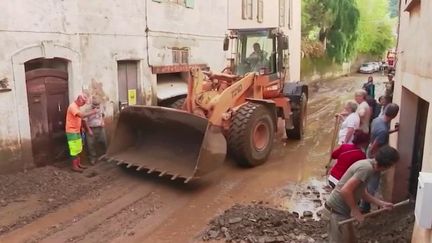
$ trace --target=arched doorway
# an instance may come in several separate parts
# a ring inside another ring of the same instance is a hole
[[[65,127],[65,117],[69,102],[68,93],[68,84],[67,61],[55,58],[57,59],[36,59],[25,63],[26,73],[25,72],[26,79],[27,95],[33,157],[35,164],[39,166],[44,165],[60,160],[65,159],[67,155],[67,151],[64,127]]]

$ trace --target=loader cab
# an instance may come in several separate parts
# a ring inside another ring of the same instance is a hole
[[[230,36],[225,39],[224,44],[224,50],[228,50],[228,39],[231,39],[233,44],[231,46],[233,58],[231,70],[237,75],[243,76],[245,74],[251,72],[257,72],[263,75],[276,75],[284,71],[287,65],[286,64],[284,56],[288,56],[283,53],[288,51],[288,39],[282,34],[277,32],[276,29],[263,29],[261,30],[232,30]]]

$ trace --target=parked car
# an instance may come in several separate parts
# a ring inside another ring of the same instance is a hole
[[[373,65],[375,72],[381,71],[380,70],[380,66],[381,66],[379,62],[371,62],[372,66]]]
[[[364,63],[364,65],[363,63],[359,69],[359,72],[362,73],[371,74],[375,72],[376,72],[376,66],[374,64],[370,63]]]
[[[388,64],[384,61],[383,61],[379,64],[382,64],[380,66],[380,70],[384,70],[384,71],[388,69]]]

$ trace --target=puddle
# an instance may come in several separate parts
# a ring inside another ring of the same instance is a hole
[[[325,180],[311,179],[309,181],[294,185],[288,185],[282,189],[277,193],[280,201],[278,203],[280,204],[281,208],[293,213],[299,215],[300,218],[304,217],[306,218],[310,217],[316,220],[320,220],[321,216],[321,212],[324,208],[324,203],[330,192],[326,183]]]

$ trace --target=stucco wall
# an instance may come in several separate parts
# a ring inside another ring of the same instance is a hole
[[[117,106],[118,97],[117,86],[117,60],[139,60],[138,78],[147,105],[154,101],[152,94],[156,75],[151,72],[150,65],[172,65],[172,47],[190,48],[189,64],[202,63],[209,64],[212,69],[221,70],[225,63],[225,55],[222,49],[222,42],[227,28],[227,1],[195,1],[193,8],[187,8],[182,4],[171,3],[166,1],[156,2],[149,0],[104,0],[82,1],[67,0],[63,1],[51,0],[42,1],[17,0],[15,1],[1,1],[0,28],[0,79],[8,78],[12,91],[0,93],[0,115],[1,119],[0,134],[0,173],[19,168],[31,166],[31,141],[24,71],[24,63],[30,59],[59,57],[69,60],[69,99],[72,101],[76,95],[84,89],[96,92],[99,87],[106,99],[107,117],[112,117]]]
[[[395,80],[396,80],[394,99],[395,102],[401,104],[401,110],[399,119],[401,126],[398,136],[391,138],[391,144],[398,147],[401,153],[402,162],[400,166],[395,169],[393,176],[394,180],[393,194],[398,200],[402,195],[397,190],[404,190],[403,186],[407,186],[397,181],[407,179],[400,174],[407,170],[411,162],[413,142],[412,139],[415,128],[416,117],[414,113],[417,109],[416,97],[420,97],[431,104],[432,100],[432,52],[429,52],[432,40],[432,23],[430,20],[430,14],[432,11],[432,1],[422,1],[409,12],[404,11],[406,6],[402,3],[401,10],[398,51],[398,60]],[[432,150],[430,149],[432,145],[432,105],[429,105],[427,124],[422,166],[422,171],[432,172]],[[423,229],[416,224],[414,231],[412,242],[432,242],[432,234],[430,229]]]

